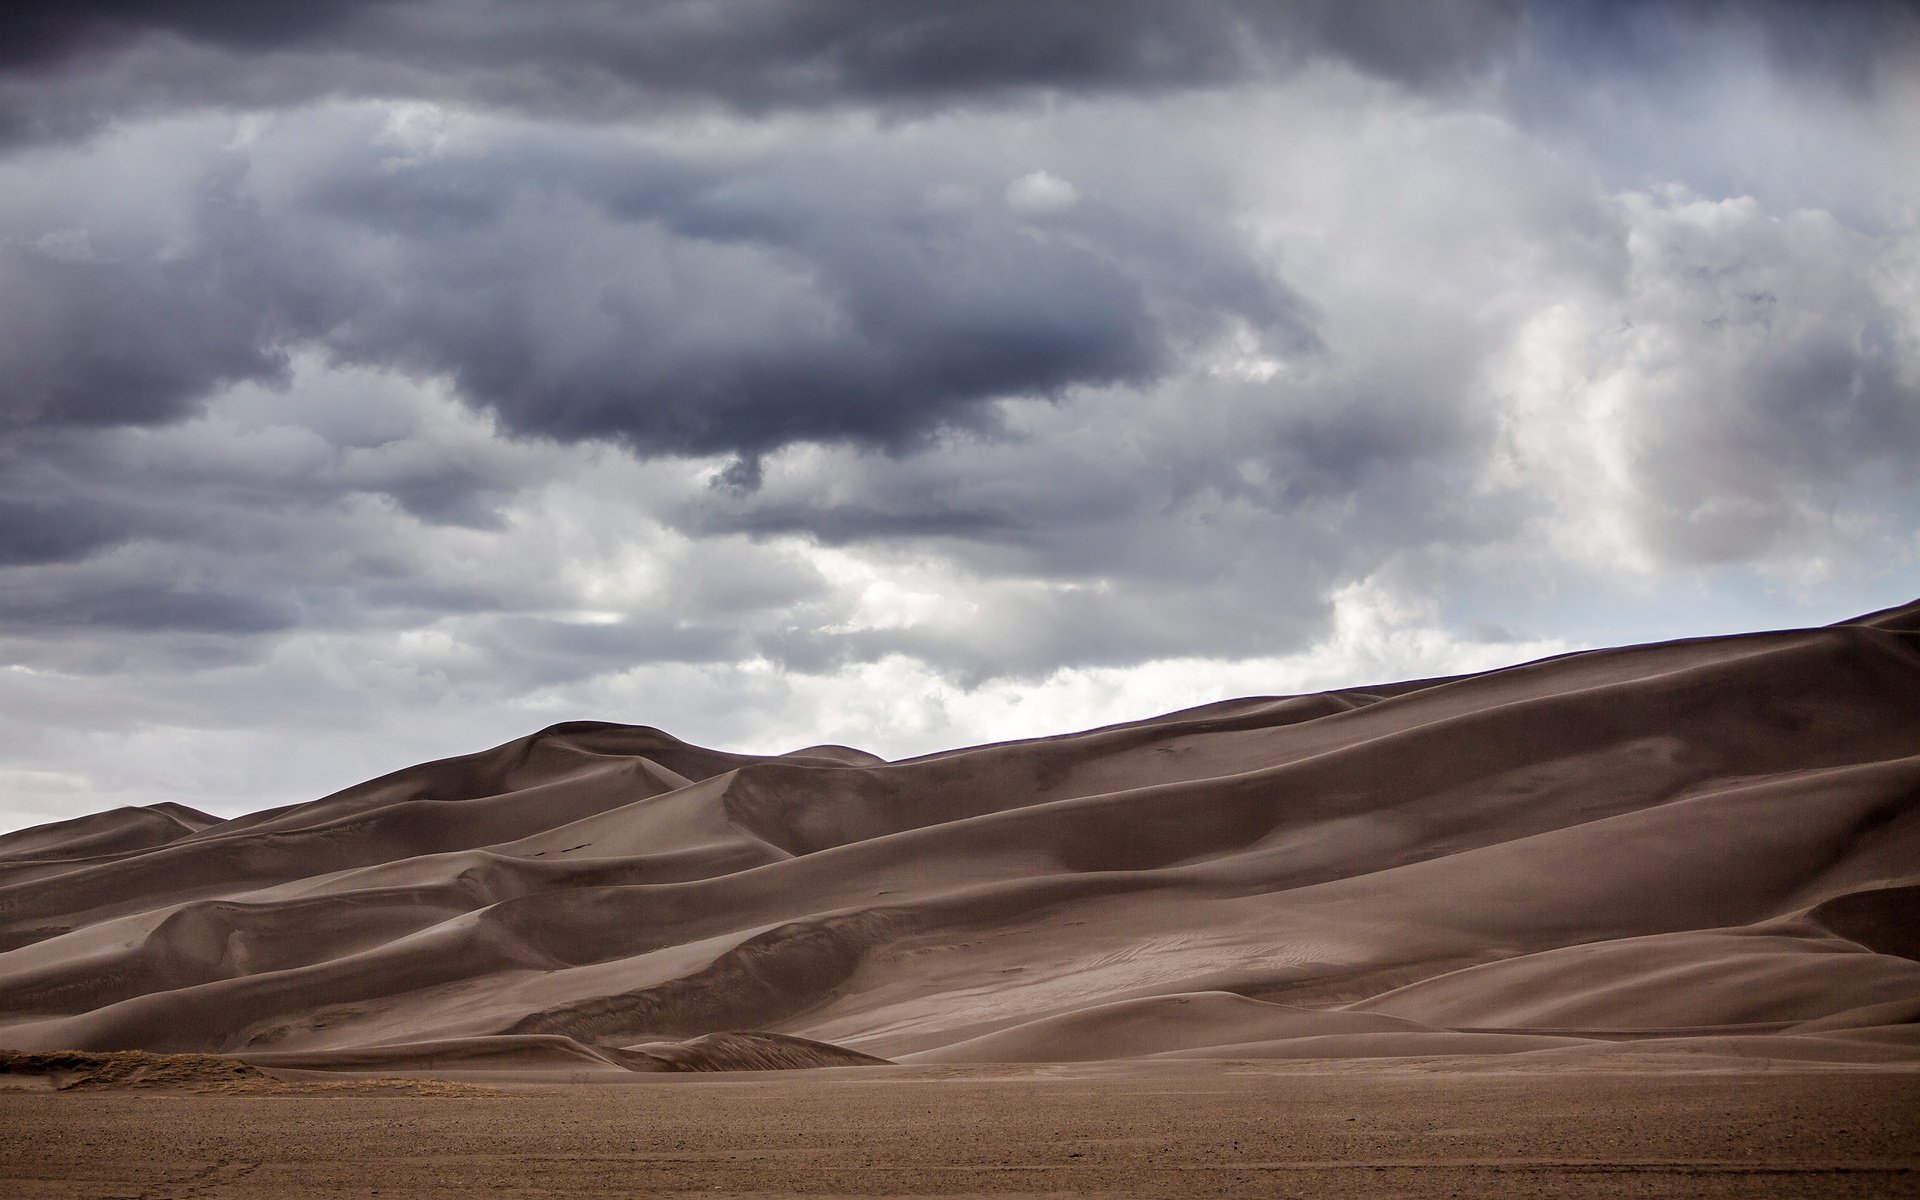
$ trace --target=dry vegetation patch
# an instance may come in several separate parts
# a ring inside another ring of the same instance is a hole
[[[207,1054],[168,1054],[133,1051],[102,1052],[63,1050],[42,1052],[0,1051],[0,1087],[41,1085],[60,1091],[107,1088],[145,1088],[220,1093],[309,1093],[340,1092],[358,1094],[389,1092],[426,1095],[494,1095],[494,1089],[437,1080],[385,1078],[311,1082],[283,1080],[234,1058]]]

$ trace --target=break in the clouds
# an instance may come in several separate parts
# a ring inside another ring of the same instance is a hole
[[[1920,165],[1920,24],[1906,5],[760,3],[485,5],[373,0],[325,7],[159,2],[43,6],[0,29],[0,684],[5,823],[162,798],[228,811],[309,797],[375,772],[576,716],[653,723],[693,739],[767,751],[837,739],[893,755],[1143,715],[1213,699],[1476,669],[1587,644],[1834,619],[1920,593]]]

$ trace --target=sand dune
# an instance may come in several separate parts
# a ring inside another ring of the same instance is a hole
[[[834,1065],[1488,1054],[1556,1056],[1683,1049],[1842,1062],[1920,1059],[1920,603],[1832,627],[1576,654],[1479,675],[1220,704],[1084,733],[971,748],[894,763],[839,745],[762,758],[701,749],[652,728],[573,722],[476,754],[406,769],[310,803],[224,821],[170,804],[105,813],[0,836],[0,1044],[17,1049],[218,1053],[286,1071],[613,1073]]]

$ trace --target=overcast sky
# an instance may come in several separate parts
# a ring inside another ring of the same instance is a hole
[[[1920,17],[1908,3],[1233,3],[1228,0],[681,0],[647,4],[417,0],[279,6],[240,0],[80,0],[0,17],[0,829],[161,799],[231,816],[580,717],[656,725],[703,744],[770,753],[831,740],[894,756],[1129,719],[1203,702],[1486,668],[1585,646],[1828,622],[1920,595]]]

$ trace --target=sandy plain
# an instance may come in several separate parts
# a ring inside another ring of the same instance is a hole
[[[643,1083],[515,1086],[443,1095],[384,1095],[345,1091],[230,1094],[114,1089],[60,1093],[0,1092],[0,1177],[18,1200],[59,1197],[603,1196],[1274,1196],[1815,1197],[1920,1195],[1920,1078],[1916,1072],[1695,1068],[1646,1064],[1630,1070],[1496,1070],[1461,1059],[1395,1064],[876,1068],[774,1074],[653,1076]]]

